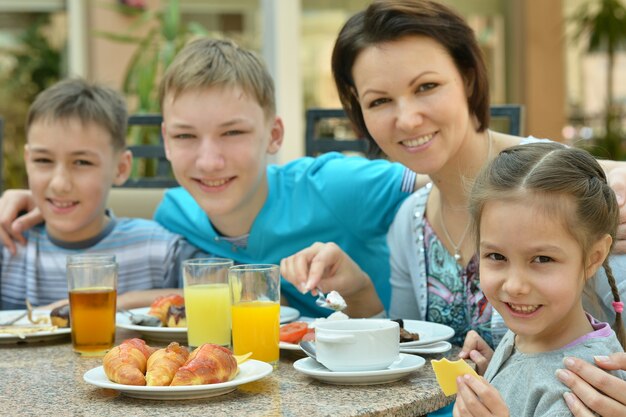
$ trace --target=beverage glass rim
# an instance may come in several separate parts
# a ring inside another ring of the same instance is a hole
[[[217,266],[230,264],[234,264],[233,260],[228,258],[212,257],[206,257],[204,258],[194,258],[183,260],[182,264],[191,266],[202,265],[215,265]]]
[[[230,271],[248,271],[252,270],[263,271],[279,268],[279,265],[273,264],[239,264],[241,265],[236,265],[229,267]]]
[[[66,261],[67,265],[71,265],[92,264],[96,263],[99,264],[105,264],[116,263],[116,255],[112,254],[88,253],[90,254],[74,254],[66,256]]]

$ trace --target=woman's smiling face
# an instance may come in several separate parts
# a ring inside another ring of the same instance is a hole
[[[368,131],[380,147],[392,160],[400,162],[415,171],[426,174],[436,173],[456,155],[468,133],[475,131],[475,123],[469,113],[467,101],[467,83],[457,68],[452,58],[442,45],[428,37],[415,35],[365,48],[358,56],[352,69],[355,87]]]

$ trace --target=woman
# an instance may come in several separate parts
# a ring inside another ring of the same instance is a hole
[[[429,1],[374,1],[366,10],[351,17],[341,30],[333,50],[332,69],[342,104],[358,133],[380,148],[390,159],[400,162],[416,172],[427,175],[422,188],[404,202],[389,232],[392,274],[391,316],[434,321],[452,326],[457,334],[456,342],[461,344],[468,331],[475,329],[488,343],[492,343],[492,311],[478,285],[477,266],[472,240],[468,236],[470,217],[466,208],[468,185],[483,165],[505,148],[537,140],[506,135],[488,130],[489,116],[489,90],[485,65],[472,30],[458,14],[443,5]],[[357,298],[369,279],[335,244],[315,244],[284,261],[280,265],[283,276],[304,290],[313,290],[319,286],[325,290],[334,289],[340,292],[348,302]],[[603,167],[611,176],[623,168],[604,162]]]

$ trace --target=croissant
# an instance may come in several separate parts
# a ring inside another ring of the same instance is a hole
[[[183,296],[176,294],[169,294],[171,295],[157,297],[152,303],[149,310],[148,314],[158,317],[163,325],[163,326],[167,326],[168,320],[168,313],[170,306],[184,306],[184,300]]]
[[[151,386],[169,386],[176,372],[186,361],[189,356],[189,351],[185,348],[181,346],[176,342],[172,342],[165,348],[160,349],[156,351],[147,359],[146,385]]]
[[[147,385],[144,374],[146,370],[147,360],[149,356],[153,353],[155,349],[150,347],[143,340],[136,338],[126,340],[119,345],[111,349],[103,358],[103,366],[106,376],[112,381],[120,384],[131,385]]]
[[[194,350],[190,355],[187,361],[176,373],[171,383],[172,386],[209,384],[225,382],[234,378],[238,371],[238,367],[237,362],[231,351],[221,346],[212,344],[203,344]]]

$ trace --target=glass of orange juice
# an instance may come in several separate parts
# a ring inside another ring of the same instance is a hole
[[[231,267],[229,271],[229,280],[232,304],[232,330],[234,355],[240,355],[252,352],[252,358],[269,363],[276,367],[279,357],[280,298],[280,274],[278,265],[264,264],[245,264]]]
[[[182,267],[183,273],[184,292],[187,326],[188,344],[193,347],[197,347],[205,343],[210,343],[231,347],[231,306],[228,279],[228,270],[233,264],[233,260],[222,258],[198,258],[183,261]]]
[[[101,356],[113,347],[115,339],[115,323],[117,288],[117,276],[118,266],[115,259],[115,255],[98,254],[67,255],[66,263],[69,295],[70,313],[70,322],[73,348],[75,352],[85,356]]]

